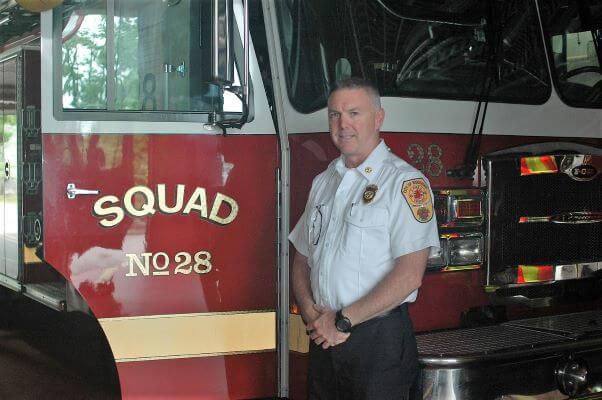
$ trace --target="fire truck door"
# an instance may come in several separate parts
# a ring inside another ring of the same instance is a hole
[[[16,280],[18,272],[18,235],[19,215],[17,181],[18,168],[17,159],[17,58],[12,58],[1,64],[2,76],[2,143],[0,155],[3,168],[2,188],[0,194],[0,220],[2,224],[0,231],[1,236],[0,245],[0,272]]]

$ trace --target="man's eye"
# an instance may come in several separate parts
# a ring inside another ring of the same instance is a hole
[[[340,115],[338,113],[329,113],[329,118],[336,118]]]

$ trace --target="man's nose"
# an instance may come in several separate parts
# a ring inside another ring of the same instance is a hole
[[[339,127],[342,129],[349,127],[350,123],[350,117],[342,113],[339,119]]]

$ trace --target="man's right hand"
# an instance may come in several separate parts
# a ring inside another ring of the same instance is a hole
[[[317,345],[321,345],[325,349],[343,343],[349,337],[349,333],[338,332],[335,326],[335,312],[319,306],[315,304],[311,291],[309,267],[307,257],[298,252],[295,255],[292,268],[292,280],[293,292],[301,313],[303,319],[306,324],[307,331],[311,338]]]

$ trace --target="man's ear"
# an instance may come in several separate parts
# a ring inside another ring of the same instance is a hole
[[[385,112],[383,108],[380,108],[376,113],[376,126],[379,131],[380,131],[384,122],[385,114]]]

